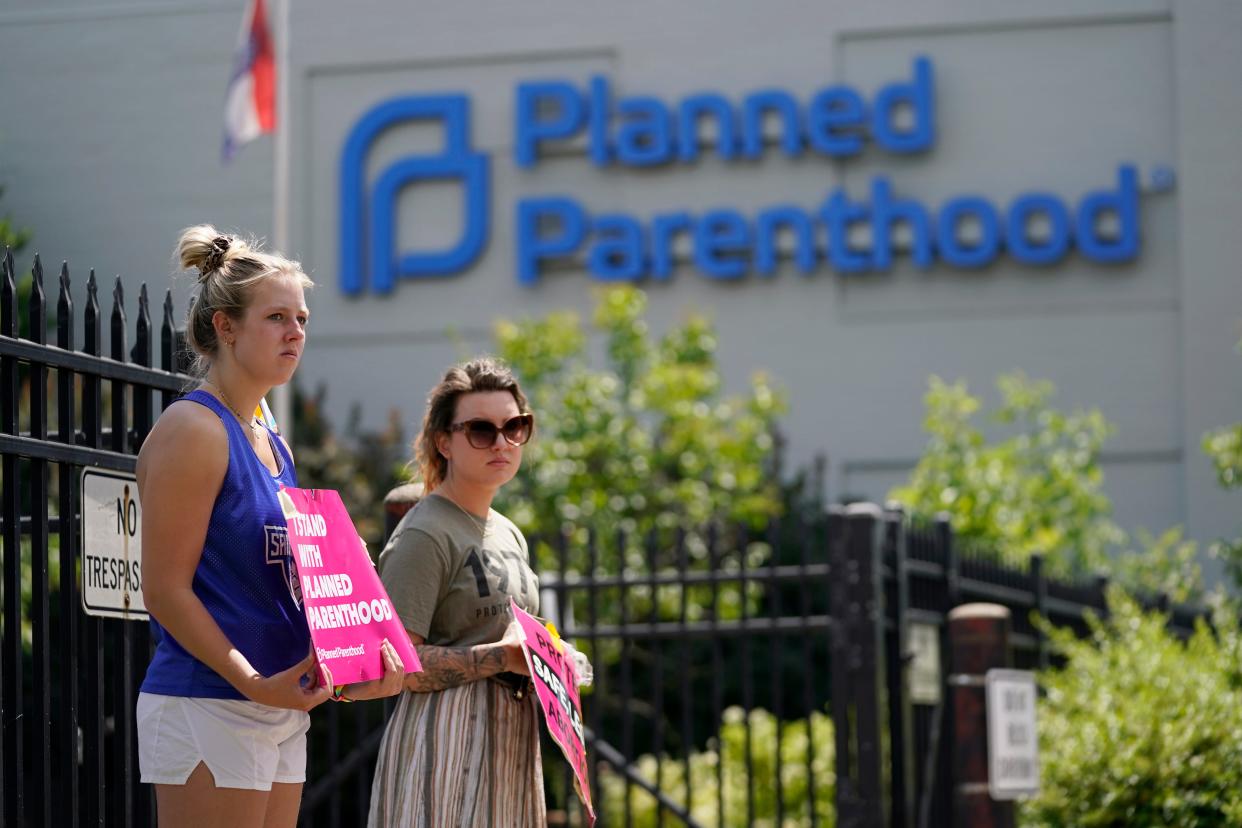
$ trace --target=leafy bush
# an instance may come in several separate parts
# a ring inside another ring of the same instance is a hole
[[[587,337],[574,313],[553,313],[542,319],[497,324],[498,355],[513,365],[538,416],[538,436],[517,485],[502,492],[508,513],[524,530],[544,532],[577,527],[582,519],[600,527],[639,532],[658,527],[694,526],[722,517],[759,524],[779,510],[779,492],[768,471],[774,449],[772,426],[784,403],[763,375],[756,376],[746,397],[725,398],[716,365],[716,336],[708,320],[694,315],[653,343],[643,318],[647,301],[643,292],[626,286],[601,293],[593,324],[603,336],[607,360],[604,369],[591,369],[587,359]]]
[[[571,533],[578,556],[569,563],[570,574],[586,571],[591,563],[584,555],[589,525],[598,541],[597,575],[676,566],[675,532],[682,531],[689,568],[706,568],[710,549],[702,527],[713,522],[759,526],[781,510],[781,493],[773,474],[775,419],[783,409],[782,396],[759,374],[746,395],[726,398],[716,364],[716,336],[708,320],[693,315],[655,341],[645,323],[646,295],[630,286],[602,291],[592,322],[603,339],[605,366],[591,367],[587,334],[575,313],[561,312],[522,322],[501,322],[496,326],[497,354],[514,368],[537,416],[537,431],[515,483],[500,492],[496,505],[532,537],[545,539],[545,546],[535,548],[537,561],[553,560],[546,542],[562,532]],[[735,567],[742,554],[753,567],[766,558],[769,550],[761,543],[721,550],[722,564]],[[666,618],[678,611],[680,586],[661,588],[654,599]],[[738,589],[720,589],[721,617],[735,616],[741,604]],[[631,610],[636,618],[649,611],[653,595],[636,588]],[[710,606],[709,587],[689,600],[692,621]],[[649,561],[642,543],[650,533],[659,533],[659,558]],[[616,607],[605,600],[601,618],[614,616]]]
[[[947,513],[957,541],[988,550],[1014,565],[1022,564],[1034,553],[1043,553],[1049,575],[1063,579],[1108,571],[1117,582],[1138,593],[1167,595],[1176,602],[1199,601],[1204,592],[1195,542],[1184,539],[1179,526],[1155,536],[1140,530],[1135,545],[1112,519],[1112,503],[1103,490],[1103,475],[1099,461],[1100,448],[1114,428],[1097,409],[1064,413],[1049,405],[1055,390],[1049,381],[1033,381],[1017,373],[998,377],[1001,405],[985,417],[1001,435],[990,438],[975,420],[982,407],[981,399],[970,394],[964,382],[949,384],[934,376],[930,379],[924,425],[931,439],[906,484],[889,493],[917,514]]]
[[[1235,611],[1217,613],[1216,634],[1203,623],[1185,643],[1167,631],[1165,614],[1143,611],[1119,589],[1111,591],[1109,620],[1090,619],[1091,636],[1080,641],[1068,630],[1044,627],[1067,660],[1063,667],[1045,672],[1040,680],[1047,693],[1038,710],[1042,764],[1042,794],[1020,807],[1020,823],[1027,828],[1050,826],[1182,826],[1198,828],[1242,824],[1242,643]]]
[[[982,404],[960,381],[950,385],[933,376],[925,400],[925,428],[931,439],[906,485],[893,490],[890,495],[920,514],[948,513],[957,538],[1023,561],[1036,551],[1047,555],[1050,574],[1061,576],[1097,570],[1107,562],[1106,549],[1123,541],[1124,535],[1111,518],[1111,503],[1103,492],[1099,458],[1100,446],[1113,429],[1098,410],[1063,413],[1048,405],[1054,389],[1048,381],[1033,382],[1020,374],[1002,375],[996,383],[1003,402],[988,418],[1009,435],[989,442],[975,418]]]
[[[703,752],[693,752],[684,760],[643,755],[635,762],[639,774],[681,807],[686,807],[687,773],[690,793],[689,808],[694,819],[703,826],[731,827],[790,828],[811,824],[810,808],[814,806],[817,824],[829,828],[835,825],[835,750],[832,720],[817,711],[807,719],[779,723],[770,712],[757,708],[748,715],[739,707],[726,709],[719,735]],[[602,810],[608,824],[624,824],[627,790],[625,778],[614,772],[605,772],[600,775]],[[638,786],[629,786],[628,797],[634,827],[650,828],[659,824],[656,800]],[[748,817],[746,746],[748,726],[750,731],[752,769],[748,784],[753,792],[754,821]],[[783,821],[777,822],[777,787],[783,796]],[[776,752],[778,727],[780,735],[780,774],[778,786]],[[808,758],[811,764],[815,786],[811,791]]]

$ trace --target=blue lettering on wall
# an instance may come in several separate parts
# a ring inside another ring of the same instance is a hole
[[[514,263],[519,283],[533,287],[551,268],[582,268],[600,281],[666,280],[674,273],[674,247],[688,249],[693,267],[705,277],[722,281],[775,274],[782,249],[791,249],[794,265],[805,275],[827,268],[846,275],[892,270],[900,255],[922,270],[941,264],[960,269],[987,268],[1004,254],[1024,265],[1046,267],[1062,262],[1074,249],[1089,262],[1114,263],[1133,260],[1140,247],[1139,182],[1135,166],[1120,164],[1113,183],[1085,194],[1076,205],[1043,190],[1020,194],[1008,204],[997,204],[980,194],[962,194],[932,206],[902,195],[886,175],[873,176],[866,195],[833,188],[815,205],[773,204],[749,213],[724,204],[697,214],[675,208],[643,217],[613,210],[593,211],[569,193],[526,196],[514,201]],[[804,100],[782,89],[760,89],[736,98],[705,90],[671,102],[648,95],[618,95],[607,77],[594,76],[579,84],[559,78],[518,82],[513,109],[513,162],[530,171],[569,144],[598,167],[645,168],[694,163],[708,153],[726,162],[757,161],[766,153],[846,159],[872,149],[901,156],[928,151],[937,140],[935,69],[931,59],[916,56],[907,75],[868,94],[845,84],[827,85]],[[341,158],[340,264],[342,289],[348,294],[391,291],[399,278],[453,275],[473,265],[487,242],[491,214],[488,157],[471,148],[469,99],[462,94],[398,97],[370,109],[351,130]],[[461,181],[465,193],[461,237],[440,251],[397,251],[395,205],[403,189],[429,179]],[[431,120],[443,124],[444,143],[440,152],[403,158],[368,178],[367,153],[382,132],[402,122]]]
[[[781,153],[799,158],[807,149],[832,158],[859,154],[868,135],[885,151],[900,154],[920,153],[932,147],[935,138],[934,69],[930,59],[921,56],[913,61],[913,77],[908,81],[890,83],[879,90],[870,108],[859,91],[841,85],[818,92],[805,106],[788,91],[768,88],[750,93],[737,105],[718,93],[696,93],[671,106],[652,96],[614,97],[608,78],[594,76],[584,90],[562,80],[532,81],[517,84],[514,114],[514,163],[527,169],[539,163],[540,150],[585,136],[588,156],[596,166],[641,166],[697,160],[700,152],[700,127],[710,120],[716,127],[715,150],[722,159],[759,158],[765,151],[765,124],[776,123]],[[899,128],[896,112],[903,106],[910,108],[912,125]]]
[[[832,191],[816,211],[785,204],[759,210],[753,220],[733,209],[715,209],[697,216],[683,211],[656,215],[646,222],[618,212],[593,215],[579,202],[568,196],[526,198],[518,201],[516,244],[519,282],[533,286],[547,267],[558,261],[583,259],[592,276],[605,281],[667,278],[671,271],[672,247],[678,235],[690,239],[693,263],[704,276],[715,279],[738,279],[752,270],[770,276],[776,268],[776,233],[785,229],[793,240],[793,258],[802,272],[810,273],[825,262],[842,274],[888,271],[895,261],[893,230],[900,223],[910,228],[910,260],[924,270],[939,261],[956,268],[975,269],[992,265],[1005,249],[1019,263],[1043,267],[1061,262],[1075,243],[1085,259],[1103,264],[1133,259],[1139,246],[1137,170],[1129,164],[1118,167],[1115,187],[1087,193],[1075,208],[1049,193],[1025,193],[1001,207],[978,195],[957,196],[932,209],[914,201],[895,198],[888,178],[872,178],[869,201],[851,199],[842,189]],[[849,243],[852,226],[870,226],[870,246],[858,247]],[[1104,236],[1099,225],[1106,214],[1114,216],[1117,232]],[[1032,225],[1039,219],[1048,226],[1043,237],[1032,236]]]

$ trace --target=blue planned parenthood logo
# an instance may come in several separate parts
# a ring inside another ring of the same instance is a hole
[[[1023,267],[1052,268],[1073,255],[1104,266],[1134,261],[1142,248],[1142,198],[1175,188],[1174,170],[1158,165],[1145,176],[1135,162],[1123,161],[1090,183],[1092,188],[1072,196],[1042,189],[1018,190],[1005,203],[969,190],[930,202],[904,190],[886,174],[874,174],[864,186],[825,179],[825,189],[807,201],[785,200],[764,205],[716,203],[698,211],[667,203],[641,212],[588,203],[571,192],[522,193],[500,209],[511,225],[513,271],[519,285],[535,287],[554,270],[573,269],[601,282],[669,281],[679,265],[713,281],[774,276],[784,259],[803,275],[883,273],[904,261],[925,272],[940,267],[982,271],[1005,257]],[[900,76],[869,89],[832,82],[808,96],[773,87],[736,94],[704,90],[672,101],[645,94],[619,94],[609,78],[517,80],[512,89],[511,162],[527,182],[546,161],[588,163],[600,169],[668,170],[695,165],[702,156],[752,166],[770,156],[844,163],[861,155],[928,156],[939,136],[937,70],[931,58],[917,54]],[[340,279],[344,294],[391,293],[399,279],[452,276],[474,265],[487,243],[492,216],[489,156],[472,147],[469,96],[459,93],[398,96],[369,109],[349,131],[340,166]],[[441,250],[397,250],[397,204],[403,188],[428,180],[460,182],[464,194],[461,236]],[[386,129],[414,121],[439,123],[445,139],[438,153],[414,152],[368,175],[368,153]]]
[[[366,112],[349,133],[340,162],[340,284],[344,294],[358,295],[368,288],[379,294],[391,293],[398,278],[423,278],[450,275],[469,267],[482,251],[489,234],[489,158],[471,149],[470,100],[463,94],[402,96],[385,101]],[[426,180],[459,180],[464,189],[463,231],[452,247],[430,251],[398,251],[396,236],[396,200],[404,187]],[[444,131],[444,144],[439,154],[403,157],[382,171],[368,191],[366,164],[368,152],[379,136],[391,127],[413,121],[440,121]]]

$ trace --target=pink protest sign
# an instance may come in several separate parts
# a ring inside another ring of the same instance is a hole
[[[577,676],[573,663],[565,654],[559,637],[535,618],[523,610],[511,599],[512,612],[519,625],[523,640],[523,649],[536,693],[549,733],[567,759],[574,773],[575,789],[587,810],[591,825],[595,820],[595,814],[592,806]]]
[[[386,637],[399,654],[407,673],[422,671],[418,657],[336,490],[283,488],[280,494],[288,529],[289,550],[295,563],[304,610],[318,660],[329,668],[335,684],[340,685],[380,678],[384,674],[380,645]]]

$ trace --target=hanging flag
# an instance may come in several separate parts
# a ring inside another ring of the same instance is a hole
[[[223,159],[227,161],[232,158],[242,145],[262,134],[272,132],[275,128],[276,117],[275,56],[264,0],[248,0],[235,54],[232,74],[226,96]]]

